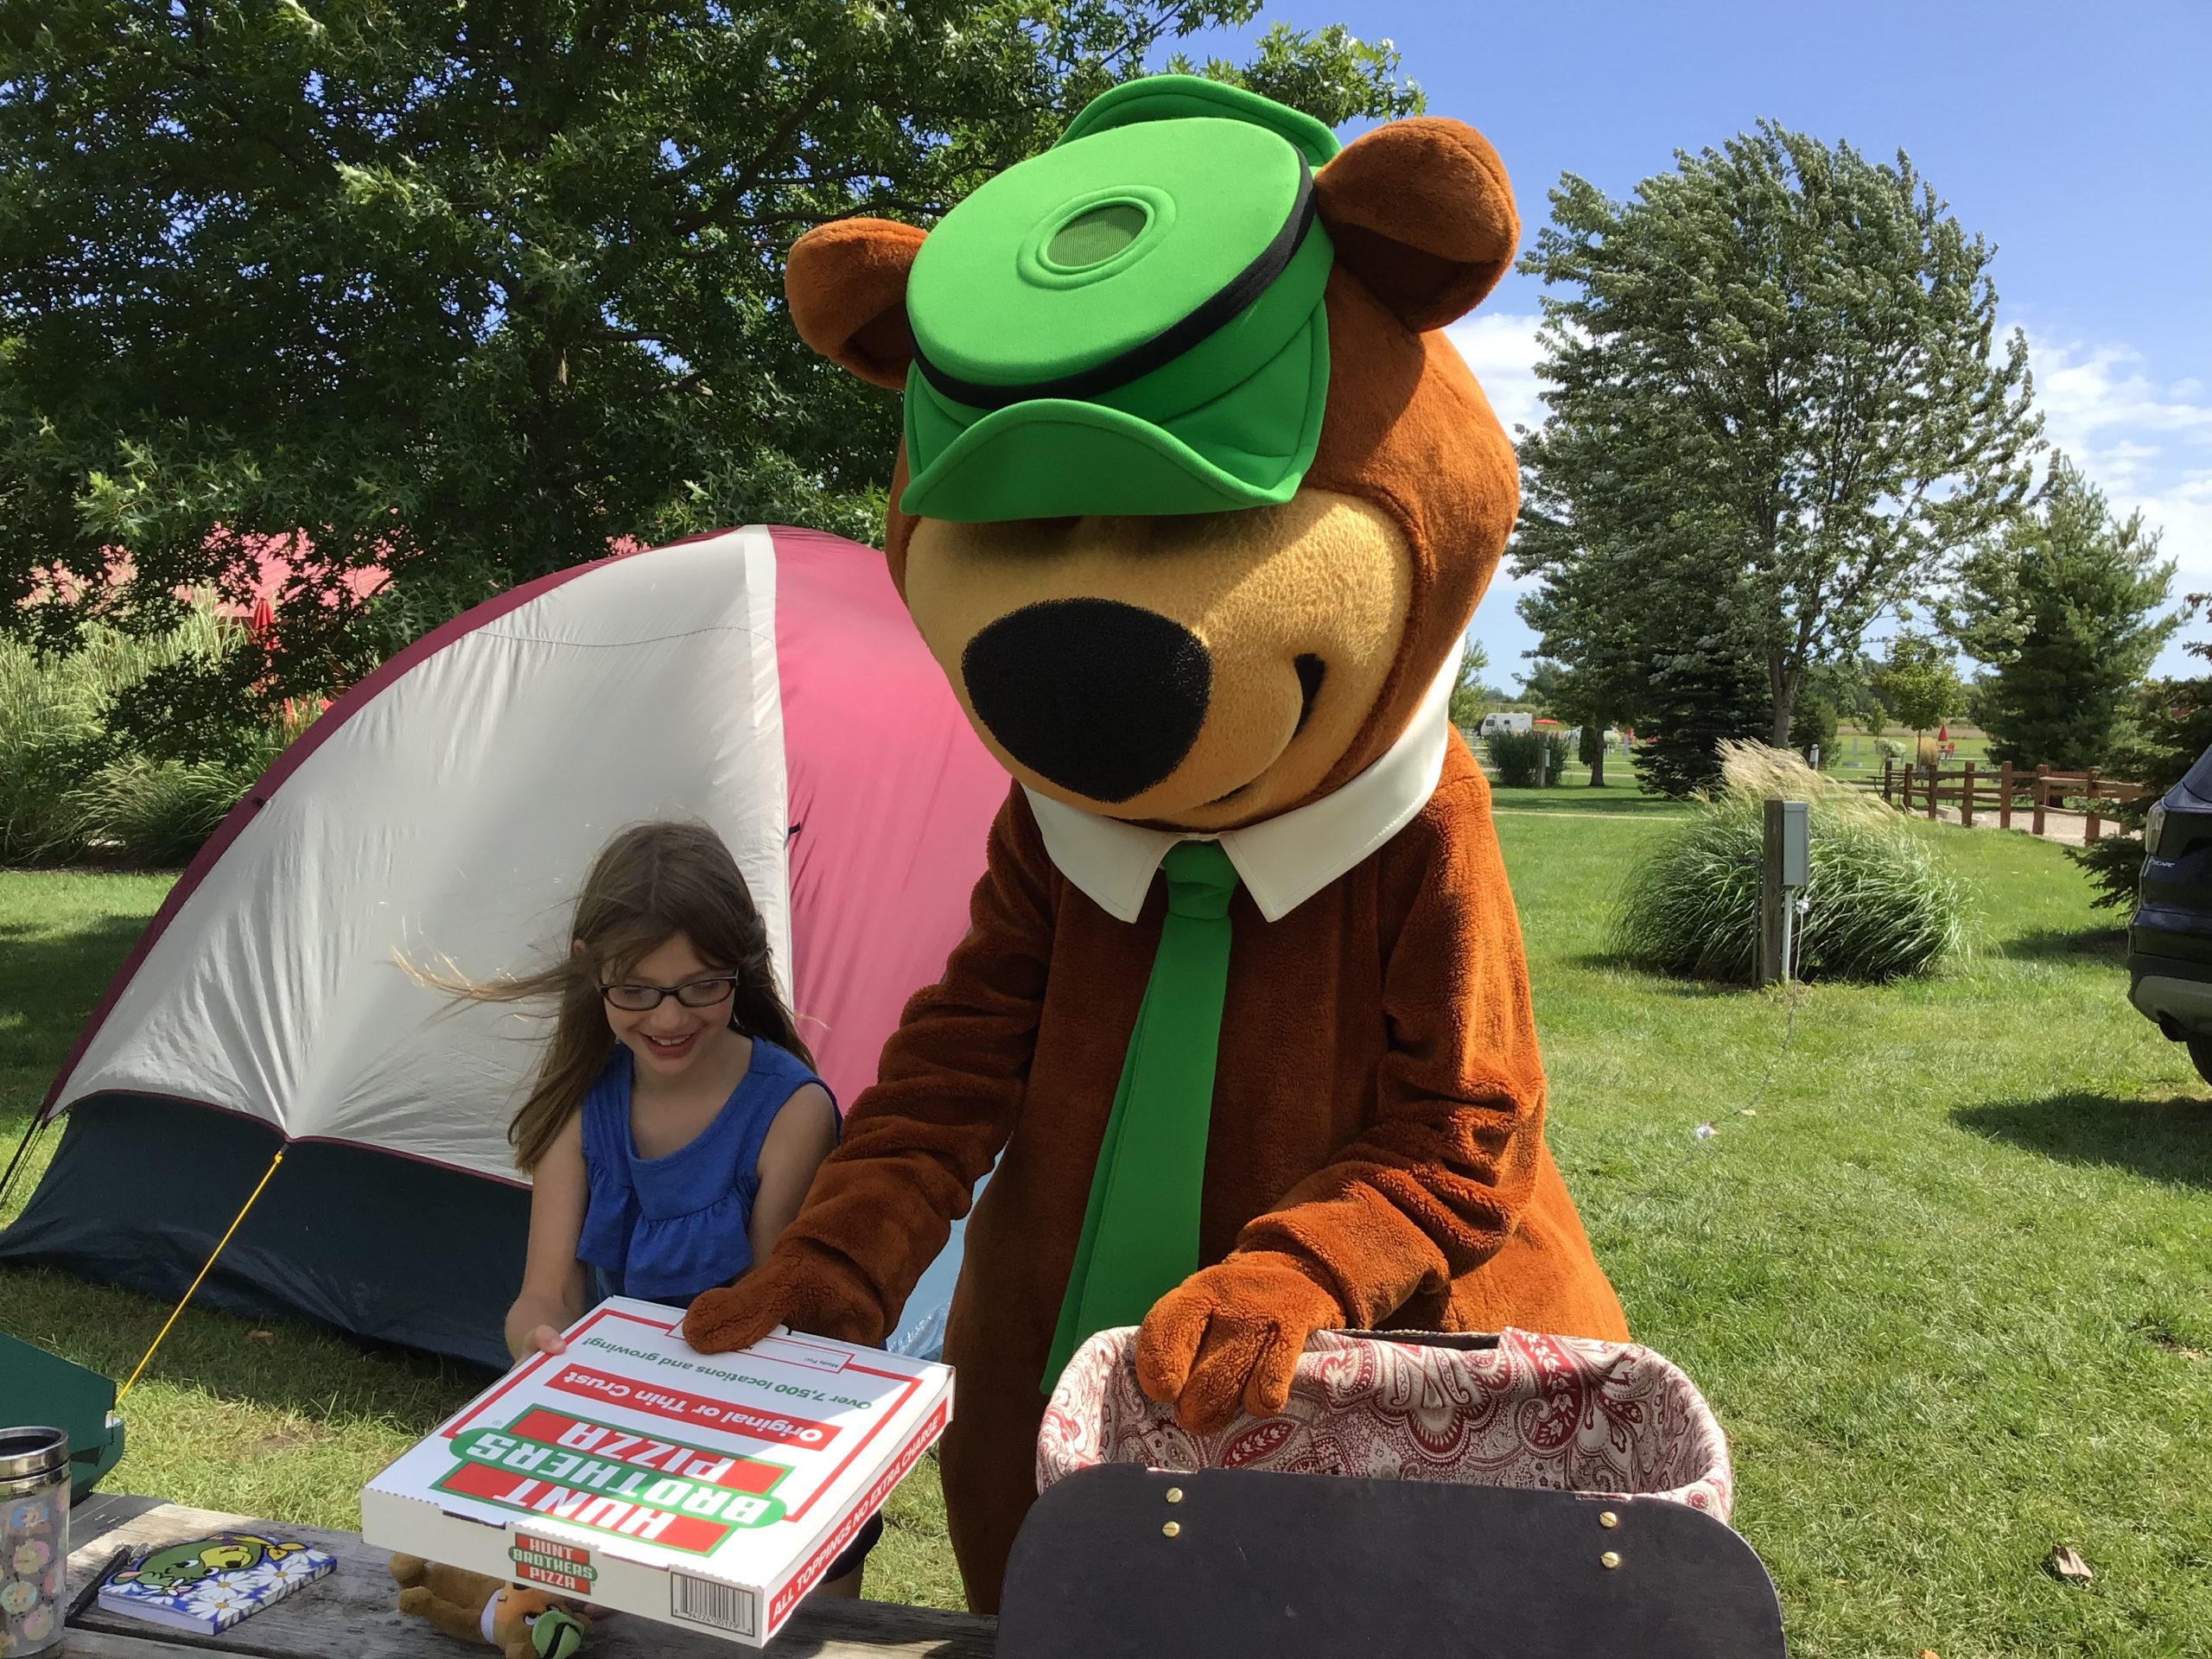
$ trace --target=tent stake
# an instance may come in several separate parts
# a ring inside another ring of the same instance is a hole
[[[285,1155],[280,1147],[269,1167],[117,1395],[118,1405],[126,1396],[191,1299],[264,1190]]]

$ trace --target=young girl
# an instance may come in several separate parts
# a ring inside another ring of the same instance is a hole
[[[470,1000],[503,1001],[557,995],[558,1017],[536,1083],[509,1128],[518,1165],[533,1180],[524,1282],[505,1324],[512,1354],[563,1352],[560,1332],[605,1295],[622,1294],[683,1307],[702,1291],[734,1281],[766,1255],[798,1210],[817,1169],[837,1142],[840,1119],[772,977],[766,929],[728,848],[705,826],[657,822],[624,831],[599,855],[577,903],[569,957],[543,973],[453,988]],[[820,1594],[856,1597],[865,1556],[881,1532],[876,1516],[827,1573]]]

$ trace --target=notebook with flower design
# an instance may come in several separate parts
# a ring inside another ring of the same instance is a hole
[[[171,1628],[216,1634],[334,1570],[335,1557],[299,1541],[241,1532],[228,1532],[151,1549],[114,1573],[102,1586],[98,1599],[104,1611]]]

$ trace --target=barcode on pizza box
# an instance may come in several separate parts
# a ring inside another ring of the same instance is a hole
[[[745,1637],[757,1635],[758,1605],[754,1592],[737,1586],[696,1577],[677,1571],[671,1573],[672,1617],[677,1619],[730,1631]]]

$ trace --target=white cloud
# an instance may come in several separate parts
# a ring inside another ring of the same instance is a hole
[[[1541,318],[1532,315],[1482,313],[1448,327],[1445,332],[1474,373],[1510,436],[1517,426],[1536,427],[1545,414],[1535,366],[1541,354],[1537,338]]]
[[[1536,336],[1542,319],[1535,315],[1484,312],[1447,327],[1445,333],[1472,371],[1510,437],[1517,427],[1536,428],[1545,416],[1541,385],[1535,371],[1542,353]],[[1474,633],[1480,638],[1486,625],[1511,615],[1513,596],[1535,585],[1513,576],[1509,564],[1502,564],[1478,615]],[[1517,637],[1509,651],[1492,646],[1493,666],[1516,658],[1527,639]],[[1504,630],[1525,637],[1526,632],[1515,619]]]
[[[2161,381],[2138,351],[2121,344],[2053,339],[2030,333],[2030,360],[2049,440],[2069,456],[2105,493],[2120,515],[2139,507],[2149,524],[2163,531],[2162,550],[2179,564],[2177,587],[2186,592],[2212,588],[2212,392],[2194,376]]]
[[[2161,388],[2145,371],[2140,353],[2122,345],[2030,338],[2030,348],[2037,394],[2054,441],[2067,448],[2095,443],[2101,432],[2145,430],[2171,433],[2212,445],[2212,403],[2203,402],[2204,386],[2194,378],[2178,379]]]
[[[1538,427],[1546,414],[1535,369],[1541,354],[1536,336],[1541,320],[1535,315],[1484,312],[1448,327],[1445,333],[1477,377],[1494,411],[1510,436],[1518,426]],[[1509,563],[1502,563],[1474,616],[1469,636],[1488,650],[1486,678],[1510,687],[1529,671],[1525,657],[1535,643],[1534,635],[1516,614],[1515,601],[1535,583],[1513,577]]]

